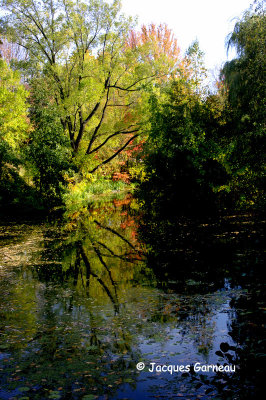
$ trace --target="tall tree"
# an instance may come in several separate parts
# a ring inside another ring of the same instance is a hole
[[[138,136],[141,129],[141,120],[139,110],[144,86],[156,78],[168,73],[169,67],[163,62],[150,62],[147,51],[142,47],[130,48],[127,44],[128,32],[133,28],[133,20],[120,14],[121,4],[116,0],[111,5],[101,0],[96,0],[73,2],[69,0],[1,0],[2,5],[8,12],[2,28],[9,39],[27,49],[29,70],[34,72],[33,79],[41,84],[44,79],[47,86],[47,107],[51,101],[56,104],[63,128],[67,134],[73,155],[80,164],[88,163],[88,169],[92,172],[111,161]],[[120,137],[124,138],[122,144],[116,140]]]
[[[235,25],[234,30],[228,40],[228,47],[235,47],[238,57],[226,63],[222,71],[229,93],[229,100],[234,108],[239,110],[240,114],[246,115],[246,119],[250,118],[255,121],[262,120],[264,115],[265,107],[265,96],[266,92],[265,77],[266,68],[265,55],[266,19],[265,12],[254,13],[246,12],[242,20],[238,21]]]
[[[207,71],[204,62],[204,52],[200,50],[199,43],[197,39],[189,46],[189,47],[186,53],[187,60],[190,67],[190,79],[195,91],[198,95],[202,95],[205,93],[204,86],[204,81],[206,80],[207,76]]]
[[[228,96],[229,104],[231,110],[230,123],[228,133],[232,142],[231,147],[230,162],[232,170],[234,174],[234,185],[244,203],[251,205],[258,203],[263,197],[263,188],[265,184],[265,164],[264,160],[265,152],[265,109],[266,87],[265,80],[266,68],[265,53],[266,31],[266,18],[265,13],[259,2],[255,2],[255,11],[249,11],[244,14],[243,18],[236,23],[233,31],[229,39],[228,44],[236,49],[237,53],[237,57],[231,61],[227,62],[222,71],[222,76]]]
[[[160,63],[164,62],[166,67],[167,75],[161,78],[167,78],[170,74],[174,75],[178,72],[182,65],[180,54],[180,49],[178,46],[177,40],[174,35],[171,29],[168,28],[166,24],[161,24],[157,26],[153,23],[147,26],[142,24],[141,31],[136,31],[132,30],[129,35],[128,40],[128,46],[132,49],[136,49],[141,47],[145,49],[144,53],[151,64],[158,62]]]

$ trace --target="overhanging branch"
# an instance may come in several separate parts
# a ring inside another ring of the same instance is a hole
[[[104,140],[104,142],[103,142],[99,145],[93,149],[88,153],[87,153],[88,155],[94,153],[94,152],[99,150],[102,147],[112,138],[118,135],[123,134],[127,134],[134,133],[139,131],[139,129],[133,129],[135,130],[127,131],[117,131]]]
[[[135,139],[135,138],[139,136],[139,134],[136,134],[131,138],[116,152],[110,157],[97,166],[92,170],[89,172],[91,173],[95,172],[97,169],[109,162],[113,159],[127,147],[129,143]]]

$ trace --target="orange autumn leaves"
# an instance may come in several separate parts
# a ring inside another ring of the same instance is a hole
[[[151,24],[148,26],[142,25],[141,30],[138,32],[132,31],[130,32],[127,45],[131,48],[135,48],[142,45],[149,43],[151,48],[153,51],[150,55],[151,58],[158,59],[162,53],[170,59],[179,60],[180,49],[177,44],[177,40],[174,36],[173,32],[168,28],[166,24],[161,24],[157,27],[155,24]]]
[[[152,63],[159,62],[170,67],[168,73],[164,73],[161,79],[169,79],[170,75],[173,77],[177,77],[181,72],[185,72],[187,64],[186,59],[181,59],[180,50],[173,32],[168,28],[166,24],[161,24],[157,26],[153,23],[147,26],[142,24],[141,30],[137,32],[133,30],[130,32],[126,46],[132,49],[142,48],[146,48],[145,55],[146,61],[148,60]]]

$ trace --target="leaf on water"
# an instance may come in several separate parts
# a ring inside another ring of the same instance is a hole
[[[95,399],[95,395],[91,394],[89,394],[84,396],[83,395],[82,400],[94,400]]]
[[[21,387],[17,389],[21,392],[25,392],[30,390],[30,388],[28,387]]]

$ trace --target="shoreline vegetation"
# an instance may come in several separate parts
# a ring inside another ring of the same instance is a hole
[[[263,2],[256,0],[237,22],[228,40],[228,46],[236,49],[237,57],[223,65],[214,89],[206,86],[206,70],[199,42],[195,40],[181,57],[178,41],[168,26],[151,24],[137,29],[133,18],[122,15],[120,0],[109,4],[99,0],[74,3],[64,0],[0,0],[5,13],[0,22],[0,205],[16,208],[48,211],[62,207],[70,213],[87,206],[93,200],[136,188],[141,192],[146,192],[146,201],[161,203],[161,207],[178,209],[178,215],[188,215],[241,212],[263,212],[265,205],[265,56],[265,12]]]

